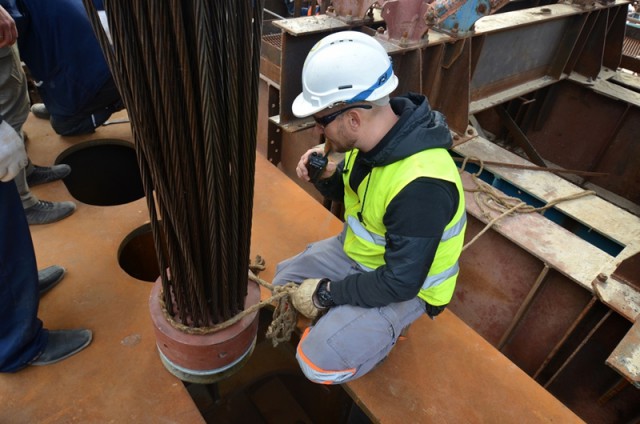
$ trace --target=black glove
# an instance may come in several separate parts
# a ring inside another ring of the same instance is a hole
[[[425,301],[425,306],[426,312],[429,316],[429,317],[433,319],[433,318],[441,313],[445,309],[447,305],[438,306],[434,306],[426,302]]]
[[[320,308],[326,308],[336,306],[328,287],[331,280],[324,278],[319,282],[314,295],[314,300]]]

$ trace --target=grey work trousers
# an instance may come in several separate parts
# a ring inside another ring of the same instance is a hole
[[[26,76],[23,71],[19,54],[16,43],[10,47],[0,48],[0,98],[0,113],[9,124],[23,137],[22,127],[28,116],[30,106]],[[31,192],[26,181],[26,176],[33,166],[29,161],[29,166],[19,172],[14,180],[17,186],[22,202],[24,208],[32,206],[39,201]]]
[[[425,313],[425,303],[417,297],[408,301],[393,303],[383,307],[367,308],[349,305],[342,305],[331,308],[316,324],[306,330],[297,348],[296,357],[305,376],[311,381],[324,384],[341,384],[355,379],[367,373],[384,360],[396,343],[402,330]],[[351,260],[343,251],[343,231],[340,235],[308,245],[305,251],[278,264],[273,281],[273,285],[281,285],[290,282],[300,283],[307,278],[328,278],[332,280],[340,280],[351,274],[364,272],[355,261]]]

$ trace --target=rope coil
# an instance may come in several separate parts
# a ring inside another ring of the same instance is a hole
[[[474,195],[474,198],[482,214],[489,222],[473,239],[463,246],[462,251],[466,249],[471,245],[497,222],[507,216],[517,213],[523,214],[528,213],[541,212],[551,208],[562,202],[573,200],[596,194],[594,191],[588,190],[573,194],[556,198],[541,207],[534,207],[514,197],[508,196],[503,194],[490,185],[482,182],[479,177],[483,170],[484,166],[483,160],[472,156],[464,159],[459,172],[463,172],[468,161],[473,161],[479,164],[479,170],[471,175],[472,180],[476,186],[475,188],[464,188],[464,190]],[[492,219],[489,209],[501,213]]]

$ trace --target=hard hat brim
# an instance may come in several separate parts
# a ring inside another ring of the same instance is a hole
[[[295,99],[292,105],[292,111],[295,116],[299,118],[304,118],[312,115],[324,109],[326,106],[315,106],[313,105],[305,99],[303,93],[300,93]]]

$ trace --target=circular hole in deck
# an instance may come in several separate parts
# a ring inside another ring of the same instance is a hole
[[[125,204],[144,197],[144,191],[134,148],[132,144],[123,140],[111,139],[101,139],[81,143],[62,152],[56,162],[60,164],[68,164],[71,168],[71,173],[63,181],[72,196],[76,199],[84,203],[97,206],[109,206]]]
[[[127,274],[136,279],[148,282],[155,282],[160,275],[159,267],[156,255],[150,224],[145,224],[131,232],[123,241],[120,246],[118,253],[118,261],[120,266]]]

